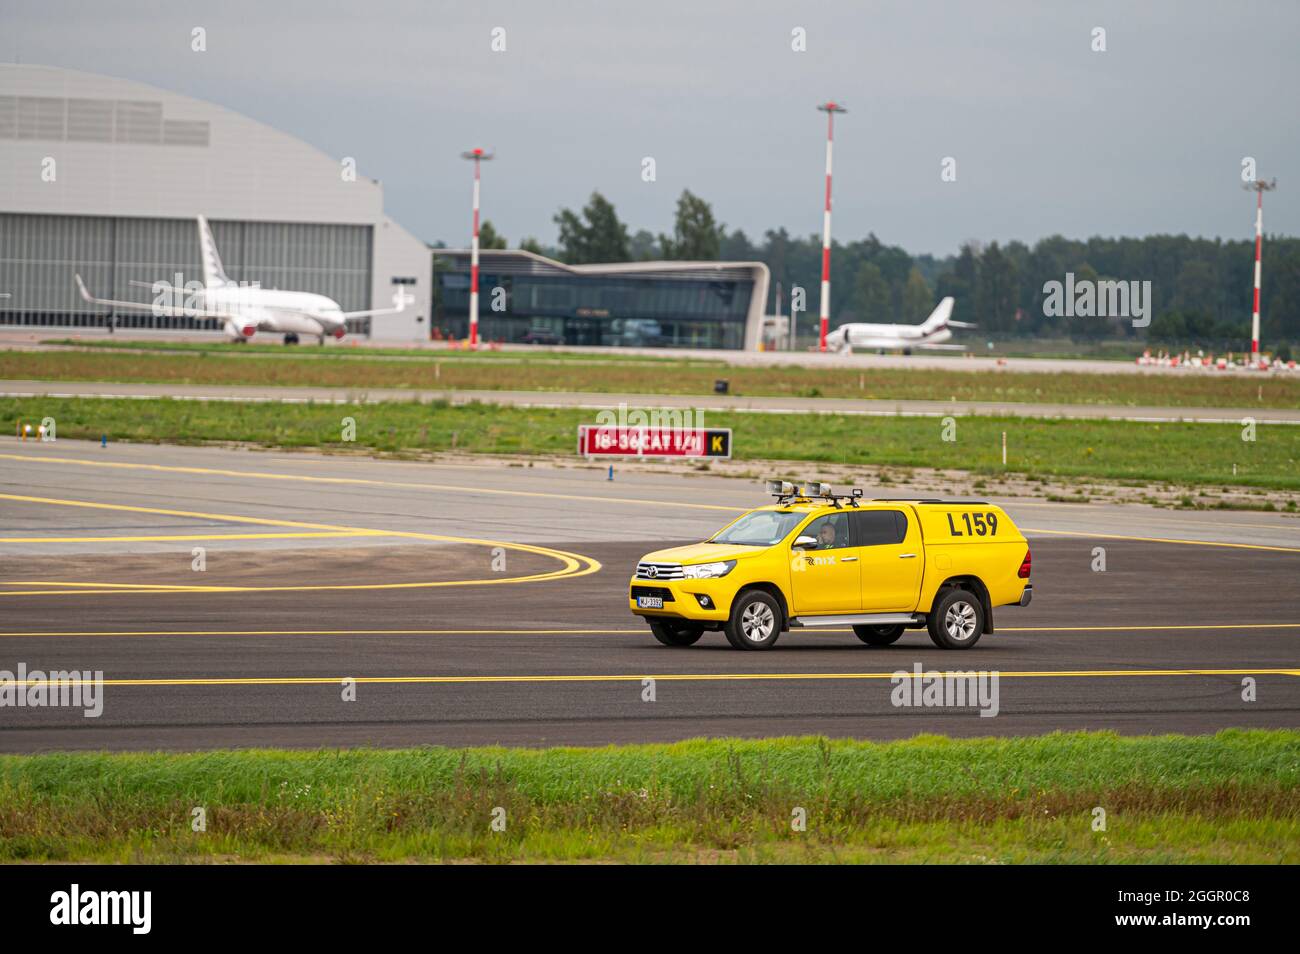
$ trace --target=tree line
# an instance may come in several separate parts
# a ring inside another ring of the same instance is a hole
[[[1078,240],[1055,235],[1033,243],[965,241],[954,256],[913,255],[870,234],[864,239],[834,243],[832,251],[832,327],[847,321],[918,323],[944,295],[955,297],[954,318],[978,324],[980,337],[1068,337],[1079,341],[1124,338],[1173,347],[1241,348],[1248,343],[1253,282],[1254,238],[1227,241],[1176,235]],[[673,235],[629,231],[607,199],[596,191],[580,211],[563,208],[554,216],[559,240],[554,248],[526,238],[520,247],[572,264],[649,260],[762,261],[773,274],[768,313],[774,312],[777,287],[783,292],[782,312],[788,314],[794,289],[803,288],[806,320],[813,323],[819,307],[821,236],[793,236],[785,229],[767,230],[759,242],[718,222],[709,203],[685,190],[678,200]],[[1262,335],[1266,348],[1288,350],[1300,340],[1300,239],[1265,235],[1261,297]],[[1049,282],[1064,282],[1068,273],[1076,286],[1083,282],[1150,282],[1150,325],[1137,328],[1126,318],[1056,317],[1043,308]],[[508,247],[487,221],[481,231],[482,247]]]

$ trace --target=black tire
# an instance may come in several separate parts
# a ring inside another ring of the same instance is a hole
[[[978,642],[983,632],[985,616],[981,600],[968,590],[954,588],[942,591],[936,599],[928,618],[928,629],[932,640],[939,648],[954,650],[970,649]]]
[[[297,334],[289,333],[284,335],[284,344],[287,346],[292,345],[296,345],[300,342]]]
[[[677,647],[684,647],[691,646],[699,640],[703,633],[703,627],[695,626],[688,623],[681,623],[670,621],[651,621],[649,625],[652,633],[658,642],[666,646]]]
[[[759,590],[750,590],[742,593],[734,600],[730,617],[724,627],[724,634],[734,648],[745,650],[768,650],[777,642],[784,625],[783,613],[777,600],[766,592]]]
[[[873,646],[887,646],[892,644],[900,638],[906,628],[902,625],[859,625],[853,627],[854,634],[863,642]]]

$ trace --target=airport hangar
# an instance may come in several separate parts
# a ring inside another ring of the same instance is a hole
[[[329,295],[346,311],[392,308],[396,291],[414,299],[402,313],[350,321],[349,332],[407,342],[429,338],[431,259],[429,248],[385,215],[382,186],[298,139],[222,107],[132,81],[55,67],[0,64],[0,294],[0,328],[26,327],[72,331],[106,326],[111,312],[80,300],[73,277],[77,271],[97,296],[150,303],[153,293],[130,282],[203,281],[195,216],[207,215],[227,273],[232,280]],[[111,316],[116,327],[158,330],[218,330],[215,321],[122,310]]]

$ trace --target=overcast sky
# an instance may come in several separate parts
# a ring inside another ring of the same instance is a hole
[[[298,136],[335,157],[356,156],[360,171],[384,182],[387,212],[422,239],[465,245],[469,232],[470,168],[459,152],[480,144],[499,154],[484,170],[483,212],[513,243],[528,235],[552,243],[556,209],[581,206],[594,188],[611,198],[628,227],[670,232],[676,199],[684,187],[710,200],[719,219],[758,240],[767,227],[807,234],[821,231],[825,123],[815,104],[833,97],[850,108],[836,125],[834,235],[843,242],[874,233],[913,252],[953,253],[962,241],[1181,233],[1239,239],[1253,235],[1253,199],[1241,190],[1241,158],[1256,157],[1261,176],[1279,178],[1280,190],[1265,200],[1268,232],[1300,233],[1300,132],[1295,98],[1300,87],[1300,2],[1244,2],[727,2],[692,0],[540,2],[87,2],[8,0],[0,8],[0,60],[69,67],[129,78],[217,103]],[[190,51],[191,29],[207,31],[207,52]],[[956,182],[940,181],[943,157],[956,158]],[[657,181],[642,181],[642,158],[655,158]],[[1092,52],[1094,27],[1105,28],[1106,52]],[[806,30],[806,52],[791,50],[794,29]],[[505,28],[505,52],[491,50],[495,27]]]

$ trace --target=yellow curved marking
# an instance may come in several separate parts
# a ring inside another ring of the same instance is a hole
[[[1300,548],[1296,547],[1225,542],[1152,537],[1078,531],[1055,530],[1021,527],[1023,533],[1032,533],[1054,535],[1168,544],[1233,548],[1300,553]],[[1260,529],[1273,529],[1264,526]]]
[[[462,485],[453,485],[355,478],[240,471],[227,469],[88,460],[20,454],[0,454],[0,459],[6,459],[110,468],[149,470],[157,472],[303,482],[352,486],[394,487],[444,492],[471,493],[538,498],[591,501],[649,506],[665,506],[742,513],[752,508],[685,502],[559,493],[488,488],[467,488]]]
[[[62,499],[0,493],[0,499],[29,503],[120,511],[332,532],[346,535],[391,537],[502,548],[544,556],[559,561],[561,569],[522,576],[471,580],[373,584],[327,584],[271,586],[208,586],[188,585],[171,587],[163,584],[119,584],[88,582],[7,581],[1,585],[67,587],[63,589],[1,591],[0,596],[51,595],[104,595],[114,593],[148,594],[153,593],[297,592],[310,591],[405,589],[531,582],[583,576],[600,571],[601,563],[582,554],[529,544],[408,531],[374,529],[244,516]]]
[[[0,632],[0,637],[135,637],[316,636],[390,636],[395,635],[428,636],[603,635],[615,636],[647,634],[645,626],[625,629],[606,628],[580,629],[362,629],[341,630],[321,629],[296,630],[136,631],[30,631]],[[999,627],[998,633],[1163,631],[1300,629],[1300,623],[1258,623],[1254,624],[1190,624],[1115,626],[1043,627]],[[853,630],[838,628],[818,628],[806,631],[806,635],[848,634]],[[149,584],[115,584],[122,587],[145,586]]]
[[[1300,669],[1276,668],[1244,669],[1090,670],[1038,671],[943,670],[854,673],[716,673],[515,675],[276,677],[123,678],[101,680],[104,686],[250,686],[339,685],[345,677],[357,683],[383,684],[601,683],[618,682],[639,682],[648,678],[658,681],[684,681],[707,682],[717,681],[844,680],[893,680],[897,678],[940,677],[996,674],[1001,678],[1053,678],[1072,677],[1097,678],[1280,675],[1300,677]],[[88,678],[66,681],[68,686],[102,684]],[[44,682],[30,677],[21,684],[36,685]]]

